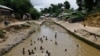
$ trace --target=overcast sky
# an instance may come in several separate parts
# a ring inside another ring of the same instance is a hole
[[[30,0],[32,4],[33,6],[34,4],[34,7],[40,11],[40,8],[45,8],[50,6],[50,4],[53,4],[64,3],[64,1],[66,1],[66,0],[34,0]],[[68,0],[67,1],[70,1],[68,2],[72,5],[70,6],[73,7],[75,9],[78,7],[76,3],[76,0]]]

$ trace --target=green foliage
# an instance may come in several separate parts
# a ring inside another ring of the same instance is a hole
[[[81,11],[83,6],[83,4],[82,0],[76,0],[78,6],[79,6],[78,10]]]
[[[93,11],[98,10],[98,6],[100,9],[100,0],[77,0],[77,5],[79,6],[78,10],[80,11],[85,9],[87,12]],[[96,10],[94,10],[94,9],[95,9]]]
[[[38,19],[40,17],[40,13],[35,9],[34,8],[30,8],[29,12],[31,15],[33,19]]]
[[[65,9],[69,9],[70,7],[70,5],[68,1],[65,1],[64,4]]]
[[[37,9],[33,8],[32,3],[31,5],[30,0],[0,0],[0,4],[3,5],[7,6],[13,9],[14,9],[14,11],[17,19],[18,17],[19,19],[23,17],[21,16],[26,13],[30,13],[30,10],[32,7],[34,11],[35,10]],[[32,12],[35,13],[36,13],[36,12]],[[38,13],[39,12],[37,12],[37,13]],[[32,14],[32,13],[31,12],[31,14]],[[36,14],[36,16],[37,16],[37,15]]]
[[[82,12],[77,11],[75,12],[70,13],[68,20],[72,23],[77,22],[83,21],[84,20],[84,16]]]
[[[87,11],[91,11],[94,5],[94,4],[93,0],[84,0],[85,4],[85,9],[86,7]]]
[[[58,3],[58,8],[62,8],[63,6],[63,4],[62,3]]]
[[[78,11],[74,12],[72,12],[71,17],[83,17],[84,16],[82,12]]]
[[[4,0],[0,0],[0,4],[4,4]]]
[[[45,8],[41,10],[42,14],[44,13],[44,14],[48,13],[46,14],[50,13],[48,14],[53,14],[53,16],[57,16],[64,11],[63,9],[69,9],[70,7],[70,5],[68,1],[66,1],[62,4],[63,3],[59,3],[55,5],[56,4],[51,4],[51,5],[49,8]],[[63,8],[63,7],[64,7],[65,8]]]
[[[78,11],[77,14],[78,17],[83,17],[84,16],[82,12]]]
[[[65,13],[70,13],[75,11],[72,9],[67,9],[66,8]]]
[[[95,6],[94,11],[99,12],[100,12],[100,0],[96,0],[94,4],[94,8]]]

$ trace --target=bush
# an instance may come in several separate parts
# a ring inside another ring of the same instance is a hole
[[[30,8],[29,12],[31,15],[33,20],[34,19],[39,19],[40,15],[40,11],[39,13],[35,8]]]
[[[71,13],[71,14],[68,20],[69,21],[74,23],[75,22],[84,21],[84,17],[83,13],[78,11],[79,12],[75,12]]]

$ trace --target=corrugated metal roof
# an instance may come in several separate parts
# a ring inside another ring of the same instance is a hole
[[[14,10],[6,6],[2,5],[0,5],[0,8],[8,9],[9,10]]]

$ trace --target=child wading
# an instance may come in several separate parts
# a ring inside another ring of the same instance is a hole
[[[55,34],[55,38],[57,38],[57,31]]]
[[[25,53],[25,48],[23,48],[23,56]]]

